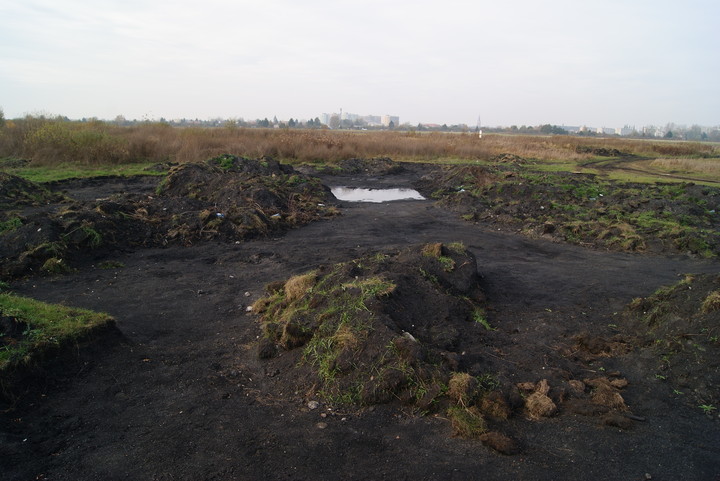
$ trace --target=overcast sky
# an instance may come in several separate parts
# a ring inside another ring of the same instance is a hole
[[[720,125],[720,3],[716,0],[597,0],[593,2],[557,0],[431,0],[204,0],[0,0],[0,105],[7,119],[33,113],[80,117],[173,118],[313,118],[326,111],[399,116],[402,123],[462,123],[495,126],[550,124],[602,126],[685,124]]]

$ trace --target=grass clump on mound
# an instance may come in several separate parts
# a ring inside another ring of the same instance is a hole
[[[114,325],[114,319],[106,314],[88,310],[47,303],[6,293],[0,293],[0,378],[5,378],[11,371],[33,366],[67,344],[80,341],[96,330]]]
[[[464,342],[478,342],[489,332],[473,321],[475,312],[483,307],[484,297],[479,287],[475,258],[459,243],[447,245],[438,243],[413,247],[390,254],[377,254],[318,269],[268,286],[269,295],[254,303],[253,310],[258,316],[263,333],[259,354],[264,360],[276,357],[280,352],[296,361],[289,377],[299,389],[319,395],[330,403],[362,405],[398,403],[421,412],[447,412],[457,434],[464,436],[478,436],[485,431],[484,408],[495,406],[483,400],[492,390],[500,400],[499,383],[487,381],[493,376],[478,377],[463,371],[460,354]]]
[[[427,409],[436,398],[446,392],[452,366],[450,351],[459,336],[458,323],[471,325],[472,313],[483,299],[478,287],[475,260],[469,252],[454,245],[454,251],[438,243],[386,255],[374,255],[322,268],[267,287],[270,295],[256,302],[252,309],[259,315],[264,336],[260,346],[260,357],[272,358],[279,349],[290,351],[298,349],[298,365],[310,372],[302,382],[319,386],[319,393],[329,400],[344,403],[371,404],[398,401]]]

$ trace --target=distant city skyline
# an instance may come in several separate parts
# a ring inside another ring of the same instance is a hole
[[[311,117],[343,107],[348,111],[399,115],[403,122],[476,125],[479,114],[484,125],[587,125],[611,127],[676,124],[720,125],[720,98],[716,86],[720,73],[720,31],[715,24],[720,15],[720,3],[713,0],[653,0],[575,2],[568,0],[492,2],[449,0],[441,4],[428,0],[367,1],[211,0],[202,3],[180,0],[172,3],[139,1],[28,0],[0,3],[0,105],[8,119],[38,112],[71,117],[126,118],[216,118]]]

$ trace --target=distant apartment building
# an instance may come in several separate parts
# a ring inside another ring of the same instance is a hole
[[[397,126],[400,124],[399,117],[399,116],[382,115],[381,124],[386,127],[390,126],[391,122],[393,126]]]
[[[615,129],[615,133],[618,135],[623,136],[627,136],[631,135],[636,131],[634,126],[632,127],[627,125],[623,127]]]
[[[348,112],[342,112],[341,114],[333,113],[322,113],[319,117],[321,123],[330,126],[330,120],[333,116],[337,116],[342,120],[351,122],[355,124],[365,124],[372,127],[381,126],[388,127],[392,121],[394,126],[399,126],[399,116],[391,116],[387,115],[383,116],[371,115],[361,115]]]
[[[377,126],[382,125],[381,120],[381,116],[371,115],[366,115],[361,118],[370,126]]]

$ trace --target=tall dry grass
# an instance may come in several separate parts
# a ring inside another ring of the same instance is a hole
[[[77,122],[28,117],[20,120],[8,121],[0,131],[0,157],[25,158],[37,164],[54,164],[64,162],[91,164],[111,164],[137,162],[188,162],[204,160],[225,153],[251,157],[269,156],[288,161],[311,162],[330,162],[355,157],[374,157],[385,156],[400,160],[433,160],[443,158],[489,160],[498,155],[509,153],[525,158],[547,161],[580,161],[594,156],[588,149],[616,149],[623,152],[652,157],[700,157],[719,156],[720,152],[711,144],[679,142],[591,138],[563,136],[486,135],[481,139],[473,133],[428,133],[385,131],[345,131],[278,129],[210,128],[180,128],[158,123],[149,123],[123,127],[103,122]]]
[[[720,159],[690,158],[660,158],[652,161],[649,166],[667,171],[671,171],[685,173],[697,173],[706,174],[715,177],[720,177]]]

